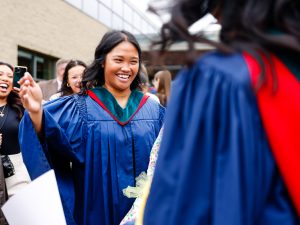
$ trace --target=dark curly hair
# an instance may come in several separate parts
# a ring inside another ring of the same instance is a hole
[[[82,93],[85,94],[87,90],[93,87],[97,86],[101,86],[105,84],[104,75],[104,69],[102,66],[108,53],[119,44],[122,42],[127,41],[134,45],[138,52],[139,60],[139,69],[137,75],[133,81],[130,86],[131,90],[140,89],[140,80],[139,76],[141,65],[142,60],[141,51],[139,44],[134,36],[130,33],[126,31],[120,31],[112,30],[105,34],[96,48],[93,61],[87,68],[84,73],[82,81],[83,91]]]
[[[265,80],[264,63],[263,65],[262,56],[266,57],[272,63],[270,59],[270,52],[277,53],[300,54],[300,0],[202,0],[177,0],[171,10],[171,20],[162,26],[161,33],[161,40],[153,44],[160,46],[161,54],[172,44],[177,41],[182,40],[187,41],[190,51],[187,52],[187,63],[192,64],[195,59],[194,43],[199,42],[206,43],[214,46],[222,52],[227,53],[246,51],[257,59],[263,68],[261,73],[258,86],[261,86]],[[217,16],[221,25],[220,38],[220,42],[216,42],[209,40],[203,35],[203,31],[193,35],[188,30],[189,26],[210,12]],[[277,79],[273,79],[275,83]]]
[[[7,98],[7,102],[10,107],[17,112],[17,114],[20,121],[24,113],[24,108],[22,104],[21,100],[18,94],[15,90],[12,90],[9,94]],[[5,62],[0,62],[0,65],[3,65],[9,67],[13,72],[14,70],[13,66]]]

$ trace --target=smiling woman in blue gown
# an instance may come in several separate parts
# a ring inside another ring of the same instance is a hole
[[[20,96],[27,111],[20,126],[20,140],[25,162],[30,174],[33,179],[52,168],[54,169],[56,174],[65,214],[68,224],[93,225],[109,225],[118,224],[131,207],[133,200],[126,198],[121,191],[128,186],[135,186],[135,179],[142,171],[146,171],[152,146],[161,128],[164,115],[164,108],[138,91],[139,83],[138,75],[141,62],[141,50],[133,35],[124,31],[112,31],[105,34],[95,51],[95,59],[84,73],[82,82],[83,88],[81,93],[75,95],[59,98],[42,106],[42,97],[41,90],[28,73],[20,82],[21,86]]]

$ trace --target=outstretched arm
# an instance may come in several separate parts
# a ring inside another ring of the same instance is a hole
[[[33,124],[36,131],[39,136],[42,130],[42,116],[43,112],[42,103],[42,92],[39,86],[33,79],[31,75],[27,72],[22,79],[19,80],[20,88],[19,95],[23,104],[24,108],[28,111]]]

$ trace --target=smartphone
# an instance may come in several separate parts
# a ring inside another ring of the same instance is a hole
[[[20,84],[19,86],[18,82],[24,75],[26,71],[27,73],[27,67],[23,66],[16,66],[14,67],[13,82],[13,86],[19,88],[20,88]]]

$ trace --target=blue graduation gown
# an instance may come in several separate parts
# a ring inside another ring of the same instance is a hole
[[[161,128],[164,115],[164,108],[150,98],[146,102],[126,125],[122,126],[115,121],[104,109],[89,96],[82,96],[74,95],[57,99],[45,105],[43,115],[43,135],[41,143],[37,136],[27,111],[21,121],[19,138],[25,163],[32,179],[37,177],[50,169],[54,168],[57,178],[65,214],[68,224],[99,225],[109,225],[118,224],[131,207],[133,200],[123,196],[122,189],[135,185],[135,177],[147,169],[151,148]]]
[[[248,68],[241,54],[225,55],[217,52],[213,52],[201,58],[190,68],[184,69],[177,77],[172,86],[171,100],[168,106],[166,114],[164,133],[153,180],[144,215],[144,225],[180,225],[184,224],[193,225],[291,225],[299,224],[299,219],[288,195],[285,185],[279,172],[270,149],[262,124],[254,92],[250,80]]]

